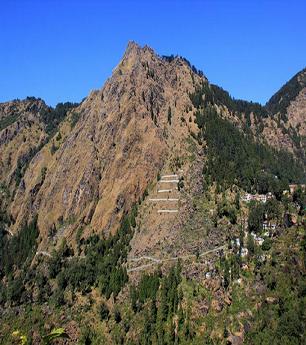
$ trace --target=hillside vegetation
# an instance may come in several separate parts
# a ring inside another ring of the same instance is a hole
[[[109,344],[149,345],[180,344],[305,344],[306,241],[305,224],[306,211],[305,166],[303,147],[305,93],[304,70],[287,83],[266,105],[235,99],[220,87],[209,83],[202,72],[180,56],[160,57],[149,47],[130,42],[123,57],[101,90],[91,92],[80,104],[60,103],[54,108],[49,107],[40,99],[30,98],[0,104],[0,344],[40,344],[44,343],[92,345]]]

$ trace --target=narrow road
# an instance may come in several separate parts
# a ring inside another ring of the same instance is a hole
[[[170,261],[176,261],[180,259],[184,260],[192,257],[196,257],[196,255],[194,254],[190,254],[188,255],[180,256],[176,257],[172,257],[163,259],[159,259],[149,256],[144,256],[137,258],[131,258],[126,261],[128,261],[137,262],[142,260],[145,259],[153,261],[152,263],[139,266],[134,268],[128,269],[127,270],[128,274],[130,272],[140,271],[147,268],[151,267],[159,263]],[[199,257],[201,257],[219,251],[223,249],[226,249],[227,245],[223,245],[201,253],[200,252]]]
[[[127,259],[127,261],[136,262],[146,259],[146,260],[150,260],[155,262],[157,263],[161,262],[161,260],[150,256],[141,256],[143,257],[131,258]]]
[[[177,183],[180,181],[178,180],[160,180],[159,183]]]
[[[49,253],[44,251],[37,251],[35,255],[39,255],[46,256],[51,258],[53,256]]]
[[[162,201],[177,201],[180,199],[176,198],[157,198],[153,199],[149,199],[149,201],[157,202]]]

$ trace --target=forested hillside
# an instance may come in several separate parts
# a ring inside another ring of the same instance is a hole
[[[121,60],[101,90],[93,91],[79,104],[61,102],[54,109],[35,97],[0,104],[0,344],[7,344],[102,344],[283,344],[303,344],[305,339],[306,234],[305,229],[306,205],[304,143],[305,70],[301,71],[274,95],[266,105],[235,99],[220,87],[209,83],[204,74],[184,58],[177,56],[159,56],[149,47],[130,42]]]

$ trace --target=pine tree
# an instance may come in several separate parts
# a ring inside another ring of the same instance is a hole
[[[151,302],[151,308],[150,312],[152,323],[155,324],[157,319],[157,311],[156,300],[154,297]]]
[[[137,299],[138,301],[137,291],[134,285],[133,284],[130,288],[130,292],[131,306],[133,311],[136,312],[137,312]]]
[[[224,288],[227,289],[230,283],[230,278],[229,263],[227,259],[225,259],[224,266]]]
[[[238,191],[235,196],[235,205],[237,210],[241,209],[240,208],[240,192]]]
[[[247,248],[250,255],[253,255],[255,252],[255,244],[253,236],[249,233],[248,232],[247,243]]]
[[[164,278],[161,289],[160,296],[160,310],[161,320],[164,321],[167,319],[168,311],[167,294],[167,289],[165,285],[165,278]]]
[[[169,105],[168,112],[168,122],[171,126],[172,113],[171,108]]]

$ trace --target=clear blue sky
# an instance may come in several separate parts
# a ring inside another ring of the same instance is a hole
[[[79,101],[88,94],[90,90],[100,88],[120,59],[126,47],[128,40],[134,40],[142,45],[147,44],[161,55],[179,54],[189,59],[192,64],[203,71],[210,81],[219,85],[226,89],[235,97],[265,103],[272,94],[285,82],[306,65],[306,1],[288,0],[269,1],[253,0],[230,1],[212,0],[208,1],[178,0],[133,1],[73,0],[0,0],[0,102],[28,96],[42,97],[48,104],[54,105],[58,102],[71,101]]]

